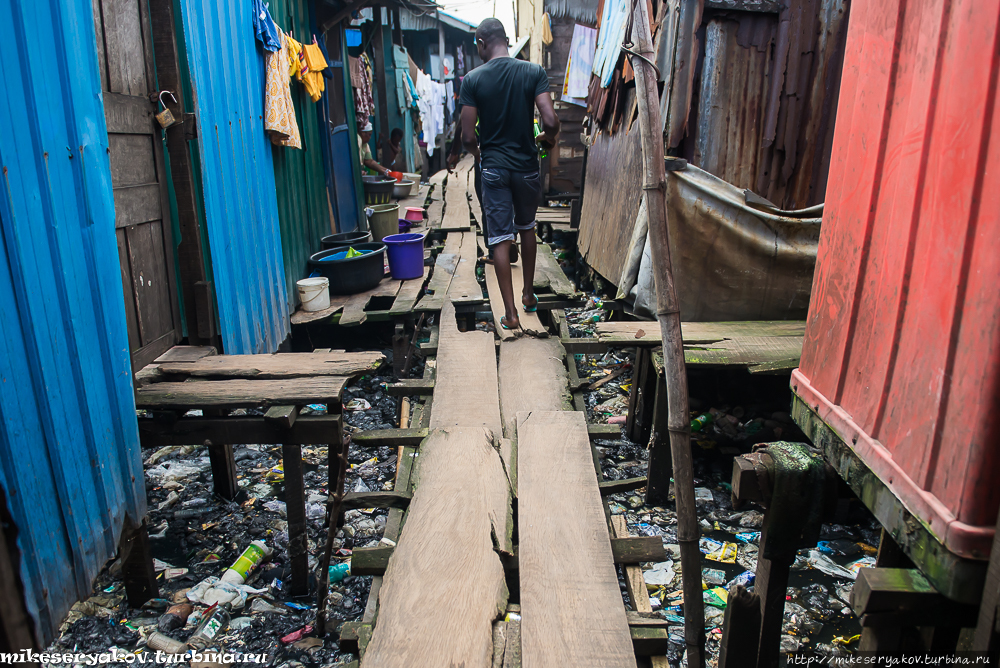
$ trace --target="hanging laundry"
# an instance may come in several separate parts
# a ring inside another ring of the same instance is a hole
[[[279,35],[279,31],[271,16],[267,5],[261,0],[253,0],[255,33],[256,37],[262,44],[264,49],[270,52],[276,52],[281,49],[281,45]]]
[[[542,21],[542,41],[544,45],[550,45],[553,41],[553,35],[551,31],[551,23],[549,14],[547,12],[543,14]]]
[[[357,80],[360,85],[354,87],[354,91],[356,114],[359,125],[363,125],[374,112],[375,107],[372,90],[372,66],[367,54],[363,53],[357,60]],[[352,86],[355,80],[355,75],[352,70]]]
[[[299,56],[302,49],[302,44],[286,34],[285,39],[288,52],[288,72],[290,77],[293,76],[300,80],[304,65],[304,60]]]
[[[607,88],[610,84],[613,76],[621,53],[621,47],[631,6],[626,0],[607,0],[604,5],[593,63],[593,73],[599,77],[601,88]]]
[[[333,79],[333,71],[329,64],[330,59],[327,50],[324,39],[317,42],[314,35],[314,44],[317,44],[322,54],[324,60],[328,65],[323,71],[323,77],[326,79]]]
[[[428,156],[433,156],[435,148],[437,135],[443,131],[443,101],[442,96],[438,91],[439,84],[435,83],[429,76],[419,69],[416,87],[418,95],[418,104],[423,134],[423,139],[426,144]]]
[[[279,51],[266,53],[265,58],[265,121],[264,126],[273,144],[301,149],[301,141],[289,86],[290,75],[289,66],[292,56],[289,52],[288,41],[279,28],[278,37],[282,46]]]
[[[463,48],[462,45],[456,45],[456,71],[464,74],[466,73]]]
[[[302,54],[306,68],[301,77],[304,87],[314,102],[320,100],[325,89],[325,85],[323,72],[328,69],[328,64],[319,46],[315,44],[309,44],[304,46]]]
[[[576,23],[574,29],[562,92],[563,100],[582,106],[586,105],[585,99],[588,93],[596,44],[597,30]]]
[[[447,108],[450,114],[454,114],[455,110],[454,81],[447,81],[445,84],[445,99]]]

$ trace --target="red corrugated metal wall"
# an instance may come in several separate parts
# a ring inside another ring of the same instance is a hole
[[[852,5],[824,219],[801,369],[792,378],[797,391],[845,439],[885,483],[953,552],[979,558],[988,553],[1000,498],[1000,256],[1000,115],[996,108],[1000,26],[999,0],[855,0]]]

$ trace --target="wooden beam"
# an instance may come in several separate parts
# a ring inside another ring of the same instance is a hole
[[[328,353],[292,353],[232,355],[214,355],[190,362],[168,362],[160,364],[160,373],[205,378],[219,378],[230,379],[243,378],[260,380],[325,376],[339,376],[350,377],[378,369],[385,360],[385,356],[379,351],[350,353],[337,351]]]
[[[393,446],[418,446],[422,440],[428,436],[428,430],[424,428],[407,428],[399,429],[366,430],[352,434],[352,441],[355,445],[370,447]]]
[[[290,429],[293,425],[298,416],[298,407],[291,405],[279,405],[270,407],[265,414],[264,419],[267,421],[272,422],[286,429]]]
[[[630,478],[621,480],[605,481],[600,482],[599,485],[602,496],[606,496],[617,493],[639,490],[647,486],[647,477]]]
[[[297,443],[302,445],[335,443],[335,430],[339,428],[340,415],[299,416],[291,427],[259,417],[184,417],[175,422],[146,418],[138,419],[141,443],[144,448],[161,447],[169,445],[202,445],[207,441],[211,443],[246,443],[269,444]]]
[[[346,494],[342,505],[344,509],[373,508],[396,508],[405,509],[410,503],[412,496],[408,491],[378,491],[376,492],[351,492]]]
[[[405,379],[394,383],[388,384],[385,391],[391,396],[425,396],[433,394],[435,384],[433,380],[419,379]]]
[[[154,410],[159,409],[222,408],[247,408],[286,404],[301,405],[315,403],[339,403],[342,390],[348,379],[341,377],[325,377],[321,378],[298,378],[286,380],[229,380],[186,382],[161,382],[139,388],[136,392],[136,409]]]

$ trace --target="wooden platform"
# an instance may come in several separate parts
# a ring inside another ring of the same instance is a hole
[[[635,668],[636,664],[627,618],[620,594],[603,504],[595,473],[585,419],[581,412],[527,412],[518,415],[518,516],[522,662],[523,668],[543,668],[551,666],[573,666],[577,668]]]
[[[387,276],[374,288],[368,291],[352,295],[330,295],[330,308],[312,312],[299,309],[291,317],[291,323],[296,326],[330,318],[343,308],[343,312],[338,321],[339,325],[346,326],[363,324],[367,318],[366,308],[373,297],[395,297],[390,312],[401,313],[412,311],[414,301],[420,293],[427,281],[428,269],[422,278],[400,281]]]

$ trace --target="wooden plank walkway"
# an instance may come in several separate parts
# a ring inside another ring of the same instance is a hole
[[[424,277],[403,281],[394,280],[388,276],[384,277],[378,286],[368,291],[352,295],[330,295],[330,307],[319,311],[303,311],[300,307],[291,317],[291,324],[299,325],[326,319],[334,315],[343,308],[344,310],[340,320],[341,325],[353,325],[362,324],[367,318],[365,309],[372,297],[396,297],[403,292],[407,294],[420,293],[426,281],[426,273]]]
[[[505,314],[505,309],[500,288],[493,265],[487,264],[485,268],[486,279],[490,304],[497,333],[503,341],[515,338],[515,331],[503,329],[500,320]],[[521,263],[516,263],[511,265],[513,287],[515,302],[519,306],[518,314],[520,321],[521,329],[525,331],[541,332],[545,329],[538,318],[537,312],[530,313],[525,311],[521,306],[521,296],[523,288],[523,277]]]
[[[490,431],[478,426],[434,431],[420,447],[419,482],[413,494],[408,516],[381,583],[377,623],[362,664],[366,668],[412,668],[418,666],[465,666],[469,668],[490,668],[493,654],[492,622],[505,610],[508,594],[501,560],[493,548],[492,535],[506,535],[511,505],[509,484]]]
[[[518,415],[518,516],[522,668],[548,668],[552,666],[572,666],[576,668],[635,668],[636,664],[628,623],[620,593],[606,520],[583,413],[562,411],[522,413]]]
[[[571,410],[571,396],[568,389],[567,371],[563,362],[564,350],[557,338],[540,339],[532,337],[523,337],[519,339],[502,341],[500,348],[498,371],[500,406],[505,436],[510,439],[516,438],[516,417],[518,413],[535,410],[540,411]]]
[[[436,381],[430,425],[431,429],[458,426],[484,426],[499,436],[502,432],[499,404],[498,381],[494,339],[492,333],[476,331],[459,332],[457,328],[454,306],[448,301],[442,310],[438,343]]]
[[[686,344],[709,343],[745,337],[803,337],[805,332],[805,321],[738,321],[736,322],[682,322],[682,338]],[[609,345],[625,345],[629,346],[644,345],[656,346],[661,344],[660,328],[658,321],[634,321],[632,322],[605,322],[597,323],[596,330],[598,340]]]
[[[280,353],[268,355],[257,354],[237,355],[212,355],[188,362],[167,362],[159,365],[159,372],[166,375],[182,375],[196,377],[213,377],[263,379],[275,379],[308,376],[351,376],[376,369],[386,358],[378,351],[350,353],[336,351],[327,353]]]

